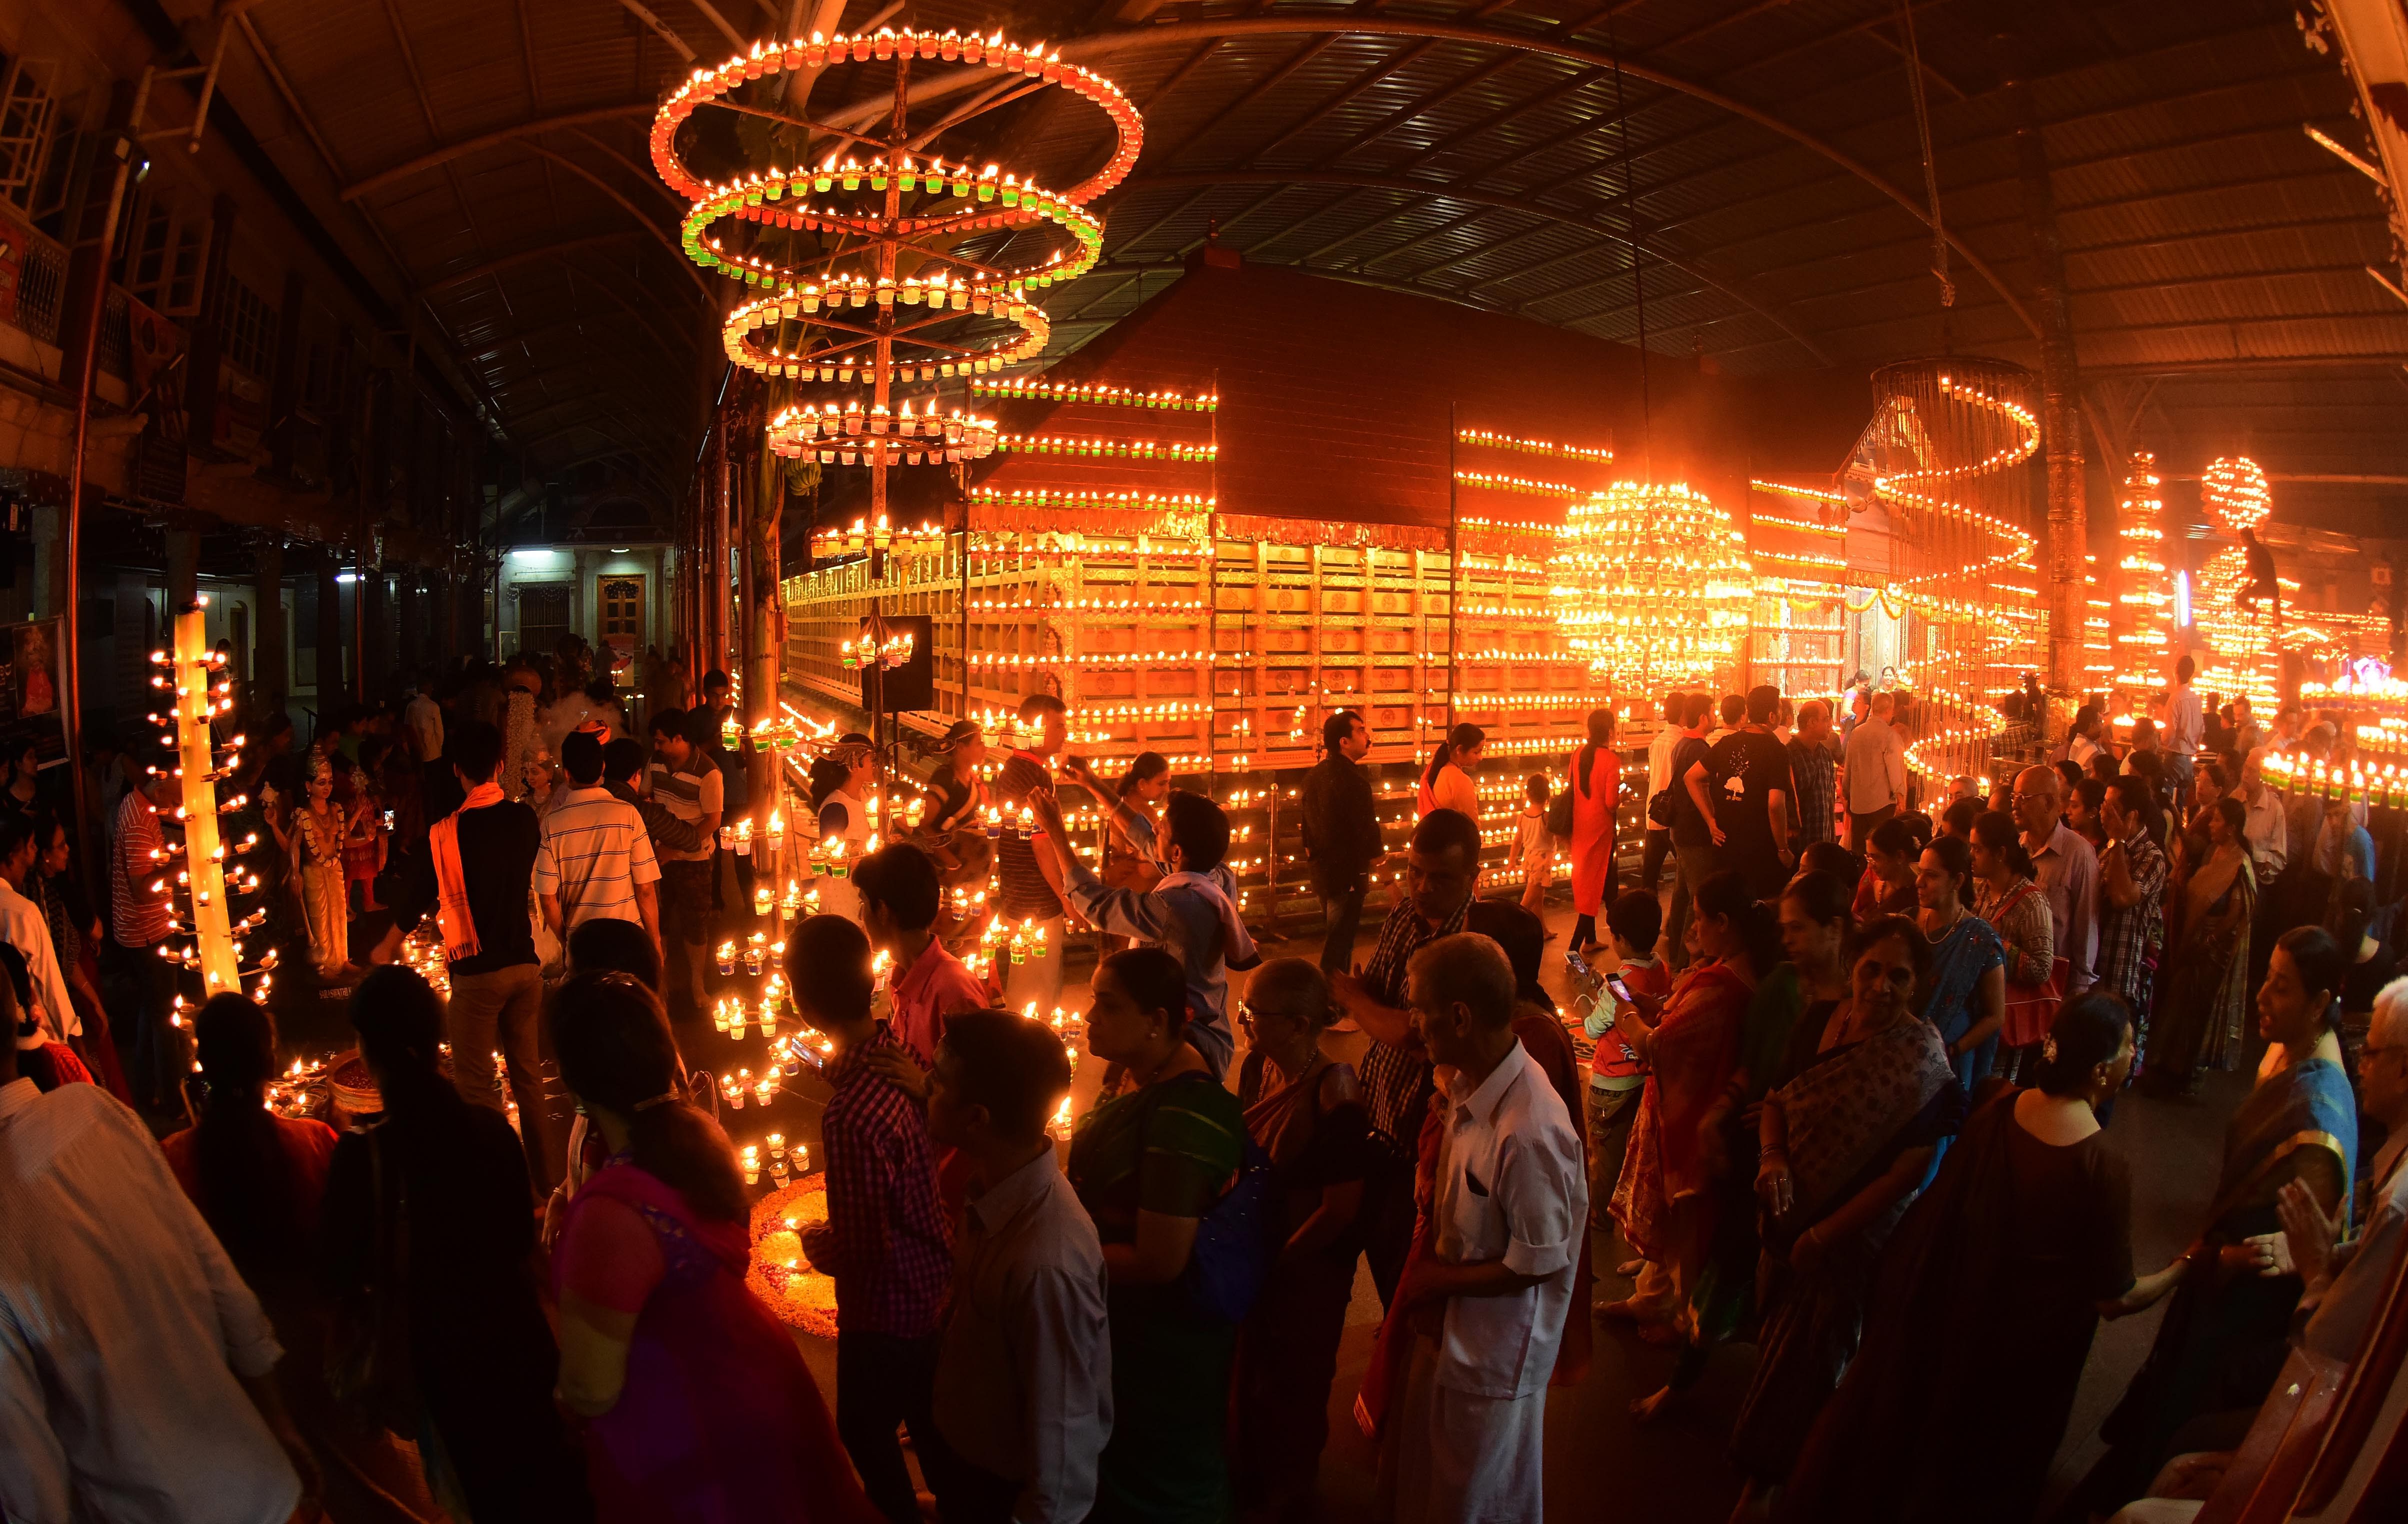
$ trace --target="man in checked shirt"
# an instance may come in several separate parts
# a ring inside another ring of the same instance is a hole
[[[1480,840],[1477,824],[1462,813],[1442,807],[1422,817],[1409,841],[1402,893],[1383,924],[1372,958],[1357,973],[1335,976],[1332,990],[1370,1041],[1359,1066],[1360,1085],[1374,1140],[1383,1153],[1383,1166],[1367,1181],[1362,1211],[1367,1258],[1383,1306],[1393,1299],[1415,1230],[1414,1169],[1421,1131],[1434,1090],[1431,1061],[1415,1033],[1406,1001],[1407,966],[1414,951],[1438,938],[1467,931],[1495,937],[1498,928],[1528,918],[1519,905],[1477,900]]]
[[[824,1075],[835,1091],[823,1113],[822,1142],[829,1220],[804,1232],[802,1246],[810,1261],[835,1279],[838,1307],[838,1431],[873,1503],[896,1524],[918,1524],[920,1514],[896,1431],[907,1426],[932,1488],[942,1491],[950,1455],[932,1417],[933,1386],[953,1263],[948,1225],[939,1196],[934,1150],[922,1114],[907,1093],[881,1073],[875,1057],[897,1047],[887,1022],[875,1017],[870,947],[861,927],[841,916],[819,915],[803,921],[788,935],[785,970],[801,1015],[837,1045]]]

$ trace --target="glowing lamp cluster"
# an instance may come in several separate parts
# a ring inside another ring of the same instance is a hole
[[[221,799],[216,788],[237,769],[246,737],[239,735],[222,745],[215,740],[209,722],[235,708],[223,658],[209,646],[204,603],[195,601],[174,615],[172,649],[152,652],[153,686],[170,702],[166,712],[150,715],[176,763],[165,771],[177,781],[180,803],[162,818],[180,827],[181,842],[152,850],[161,876],[149,887],[170,896],[177,933],[158,948],[160,957],[199,973],[207,995],[242,991],[244,978],[257,978],[253,992],[265,996],[277,960],[272,948],[243,967],[244,936],[266,919],[264,905],[243,916],[234,913],[233,897],[256,893],[262,880],[234,862],[257,844],[255,833],[230,844],[221,833],[219,816],[247,807],[247,795]],[[179,1025],[184,1004],[180,994],[175,1002]]]
[[[2237,535],[2243,529],[2256,529],[2271,516],[2272,488],[2263,470],[2248,457],[2219,457],[2202,472],[2200,484],[2200,502],[2214,527],[2223,534]]]
[[[1555,620],[1570,649],[1587,659],[1591,672],[1619,691],[1711,684],[1734,662],[1750,631],[1755,577],[1741,532],[1704,494],[1681,484],[1644,485],[1626,480],[1571,506],[1548,564]]]
[[[789,458],[810,456],[824,463],[953,463],[982,459],[993,451],[997,438],[995,421],[953,411],[940,416],[933,402],[916,415],[908,401],[893,411],[879,404],[865,405],[856,399],[840,404],[794,406],[782,410],[769,420],[767,442],[772,451]]]
[[[2163,504],[2153,453],[2142,450],[2131,455],[2119,502],[2116,523],[2120,548],[2114,639],[2117,655],[2114,685],[2128,691],[2155,691],[2172,682],[2167,666],[2172,648],[2173,594],[2164,560]]]
[[[989,36],[923,33],[909,27],[830,37],[816,34],[784,42],[760,42],[712,69],[696,69],[663,104],[652,128],[650,146],[654,167],[666,182],[690,200],[703,200],[711,188],[688,171],[673,144],[678,129],[695,109],[755,79],[848,62],[864,63],[906,59],[974,64],[1062,87],[1097,106],[1111,121],[1119,136],[1113,155],[1096,174],[1062,194],[1072,205],[1088,204],[1119,183],[1137,161],[1143,138],[1141,118],[1124,93],[1109,80],[1046,50],[1008,41],[998,33]]]

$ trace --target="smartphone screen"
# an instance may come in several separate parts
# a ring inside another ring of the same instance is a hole
[[[1636,1005],[1635,998],[1618,974],[1610,974],[1605,976],[1604,983],[1609,990],[1622,1003]]]

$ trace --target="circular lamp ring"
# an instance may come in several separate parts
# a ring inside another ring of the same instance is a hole
[[[916,305],[935,313],[993,316],[1012,322],[1020,332],[972,348],[918,338],[907,328],[891,335],[893,380],[909,381],[987,374],[1036,356],[1050,340],[1051,321],[1044,310],[1011,292],[996,292],[934,278],[930,281],[878,282],[855,276],[798,287],[755,299],[733,310],[723,327],[723,349],[730,361],[758,374],[825,382],[872,381],[875,335],[835,327],[842,319],[821,316],[859,308],[866,317]],[[777,348],[774,335],[786,320],[822,323],[822,341],[814,347],[791,352]]]
[[[801,405],[784,409],[770,420],[767,430],[767,447],[780,456],[813,458],[824,463],[939,464],[976,461],[993,452],[998,434],[995,420],[957,412],[939,417],[932,401],[927,411],[914,416],[908,404],[896,413],[854,400],[844,404]]]
[[[1124,93],[1109,80],[1039,46],[1033,50],[1006,40],[999,33],[985,38],[949,31],[941,35],[882,28],[878,32],[755,45],[713,69],[697,69],[661,104],[650,134],[650,150],[656,170],[672,189],[691,200],[704,199],[711,188],[687,169],[673,145],[678,128],[693,111],[751,80],[847,62],[889,62],[898,59],[975,64],[1063,87],[1097,106],[1112,122],[1117,135],[1113,153],[1097,172],[1062,194],[1073,206],[1090,203],[1121,182],[1136,163],[1144,139],[1141,118]]]
[[[924,238],[953,238],[982,231],[1051,221],[1069,235],[1071,244],[1035,264],[998,273],[936,249],[922,248],[919,255],[980,284],[1018,288],[1065,282],[1086,273],[1099,259],[1104,227],[1096,215],[1054,192],[985,171],[973,175],[958,166],[929,165],[924,183],[995,207],[930,217],[888,218],[882,213],[804,205],[802,195],[833,185],[858,191],[873,177],[850,163],[809,172],[773,169],[734,184],[710,187],[683,219],[681,244],[690,259],[706,270],[716,268],[749,284],[788,284],[806,279],[805,271],[752,254],[728,250],[710,230],[724,217],[786,229],[837,232],[867,240],[904,242]],[[884,194],[884,169],[878,169],[876,193]]]

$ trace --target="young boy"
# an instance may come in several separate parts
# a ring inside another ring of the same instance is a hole
[[[1546,891],[1553,880],[1554,844],[1545,823],[1552,793],[1545,775],[1534,773],[1526,781],[1527,806],[1520,819],[1515,855],[1522,866],[1525,887],[1521,906],[1534,915],[1542,914]]]
[[[1622,1169],[1645,1078],[1645,1066],[1613,1033],[1614,1001],[1609,990],[1599,997],[1584,1022],[1584,1030],[1596,1042],[1588,1097],[1590,1193],[1593,1221],[1602,1224]],[[1607,926],[1618,965],[1612,972],[1652,1017],[1668,993],[1672,980],[1670,968],[1654,955],[1661,930],[1662,913],[1656,895],[1641,889],[1623,892],[1607,909]],[[1638,1261],[1619,1267],[1622,1274],[1633,1274]]]
[[[823,914],[802,921],[790,933],[784,961],[800,1015],[837,1044],[824,1076],[834,1090],[822,1118],[822,1146],[827,1187],[827,1221],[804,1231],[802,1246],[813,1265],[834,1276],[838,1306],[838,1432],[875,1508],[898,1524],[918,1519],[912,1486],[896,1437],[897,1425],[907,1427],[924,1460],[946,1457],[932,1417],[933,1387],[953,1262],[946,1216],[939,1196],[934,1150],[920,1108],[882,1073],[877,1056],[896,1047],[888,1023],[874,1013],[870,944],[860,927],[842,917]]]

